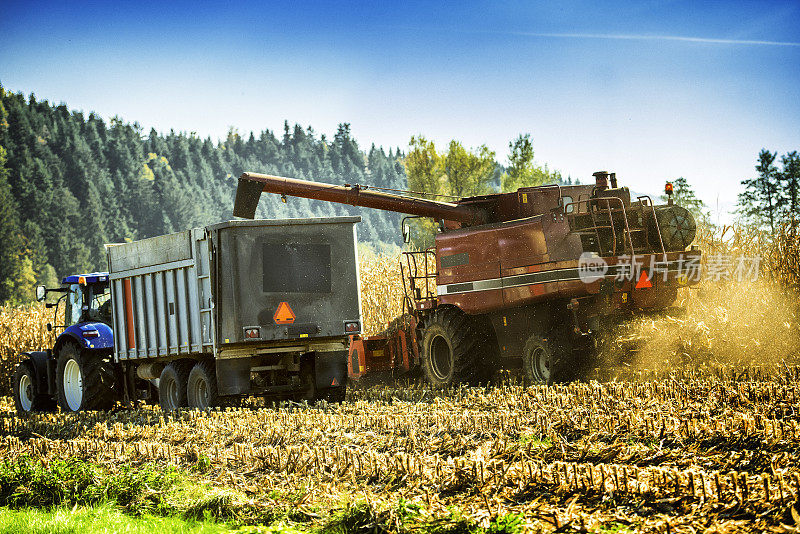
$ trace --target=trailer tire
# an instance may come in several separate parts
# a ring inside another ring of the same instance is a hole
[[[205,360],[197,362],[192,368],[188,376],[187,385],[187,401],[189,407],[203,410],[214,407],[218,404],[219,400],[214,362]]]
[[[106,356],[84,351],[73,343],[66,343],[59,349],[56,370],[56,387],[59,407],[65,412],[75,412],[91,410],[108,410],[112,408],[118,399],[118,379],[114,363]]]
[[[13,379],[13,388],[14,402],[17,414],[21,417],[28,417],[32,412],[51,411],[56,407],[53,399],[47,395],[39,393],[36,377],[31,364],[27,361],[19,364],[16,368]]]
[[[486,337],[471,318],[456,308],[447,308],[436,310],[425,326],[422,338],[422,366],[424,374],[429,384],[439,389],[460,383],[474,384],[486,376],[489,370],[484,357],[488,355]]]
[[[179,360],[170,363],[163,369],[159,379],[159,403],[163,411],[168,412],[174,411],[180,408],[188,407],[187,392],[189,374],[192,368],[192,361]]]

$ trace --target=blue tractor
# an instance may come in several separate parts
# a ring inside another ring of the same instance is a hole
[[[54,323],[48,323],[48,330],[61,330],[52,349],[25,353],[15,371],[13,386],[15,406],[19,415],[39,411],[52,411],[57,406],[66,412],[110,409],[122,396],[122,376],[119,367],[113,360],[114,337],[112,327],[111,298],[108,273],[96,272],[65,277],[58,288],[37,287],[37,300],[44,301],[49,293],[60,294],[56,302],[45,304],[49,308],[55,308]],[[63,312],[63,324],[58,324]]]

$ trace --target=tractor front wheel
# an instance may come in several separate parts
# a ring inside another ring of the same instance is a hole
[[[68,343],[60,347],[56,369],[56,375],[58,395],[58,404],[64,412],[75,412],[89,410],[107,410],[113,407],[119,396],[117,374],[113,363],[108,356],[100,355],[84,351],[72,343]]]

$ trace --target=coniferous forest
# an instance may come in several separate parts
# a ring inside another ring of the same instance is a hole
[[[232,218],[233,199],[238,176],[245,170],[334,183],[358,183],[391,188],[407,187],[402,153],[397,149],[361,148],[352,137],[349,124],[340,124],[332,140],[315,133],[311,127],[284,124],[284,131],[242,135],[232,129],[222,141],[202,139],[193,134],[170,132],[166,135],[115,119],[107,122],[96,115],[72,111],[64,104],[57,105],[0,90],[0,301],[22,301],[36,282],[55,284],[58,278],[71,273],[105,269],[104,244],[145,238]],[[283,204],[277,195],[263,195],[257,217],[272,218],[362,215],[363,221],[358,227],[360,241],[377,246],[399,243],[400,214],[294,198]]]

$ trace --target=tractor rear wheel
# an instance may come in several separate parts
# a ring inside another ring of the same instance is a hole
[[[159,402],[163,411],[167,412],[171,412],[181,408],[188,407],[187,391],[188,379],[192,366],[192,361],[179,360],[169,363],[162,371],[159,380]]]
[[[187,399],[189,407],[204,410],[216,406],[219,402],[215,371],[215,367],[213,361],[200,361],[193,366],[188,376],[187,387]]]
[[[422,365],[424,374],[428,382],[434,387],[441,388],[460,383],[474,384],[490,373],[489,350],[486,333],[478,327],[474,320],[456,308],[444,308],[434,312],[424,329],[422,340]]]
[[[29,362],[22,362],[17,367],[14,374],[13,390],[15,407],[19,417],[26,417],[34,412],[43,411],[49,411],[54,408],[53,401],[48,395],[39,393],[35,375]]]
[[[75,412],[89,410],[107,410],[113,407],[119,397],[117,374],[113,362],[106,356],[90,353],[82,350],[73,343],[67,343],[59,349],[56,370],[58,404],[64,412]]]

